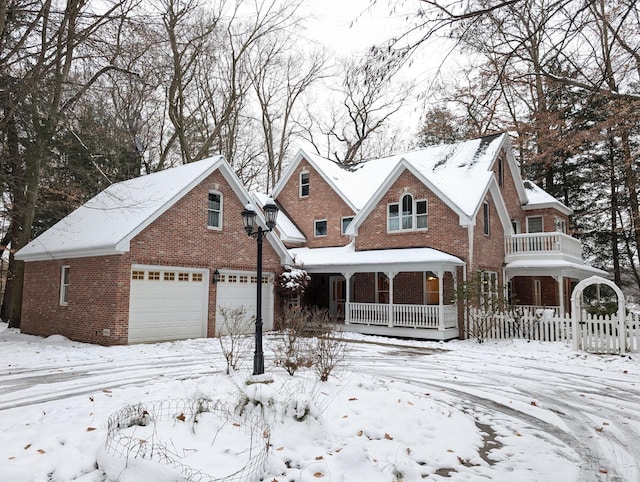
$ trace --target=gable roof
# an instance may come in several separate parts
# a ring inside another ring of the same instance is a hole
[[[571,215],[574,211],[562,203],[548,193],[532,182],[526,179],[523,183],[528,201],[527,205],[522,206],[524,210],[528,210],[546,208],[553,208],[567,215]]]
[[[119,254],[129,251],[129,244],[131,240],[212,173],[218,170],[244,205],[253,202],[250,196],[222,155],[209,158],[113,184],[64,218],[25,246],[16,253],[16,260],[33,261]],[[282,260],[290,258],[284,246],[277,237],[269,237],[270,241]],[[266,226],[260,209],[256,208],[259,223]]]

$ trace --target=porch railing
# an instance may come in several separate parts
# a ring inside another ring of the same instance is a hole
[[[548,232],[546,233],[520,234],[505,237],[505,255],[507,258],[522,255],[564,255],[576,258],[581,259],[582,255],[582,243],[577,239],[560,232]]]
[[[440,307],[436,305],[394,304],[390,306],[386,304],[349,302],[346,322],[355,324],[380,325],[394,327],[404,327],[428,329],[438,329],[440,325]],[[457,309],[455,305],[447,305],[443,307],[444,316],[442,325],[446,328],[457,328]]]

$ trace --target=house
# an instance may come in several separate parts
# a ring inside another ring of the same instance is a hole
[[[25,261],[24,287],[21,329],[24,333],[46,336],[60,334],[74,340],[108,345],[158,341],[210,336],[220,333],[224,326],[221,308],[247,307],[248,316],[255,313],[257,288],[256,265],[256,242],[244,232],[241,211],[252,199],[226,161],[218,156],[112,185],[17,252],[15,258]],[[272,329],[276,305],[272,281],[283,265],[291,262],[287,251],[278,237],[269,234],[264,244],[262,297],[264,330]],[[258,209],[258,223],[266,228],[263,216]]]
[[[302,303],[327,309],[351,331],[442,340],[463,336],[464,313],[454,294],[476,272],[482,277],[482,290],[495,295],[502,286],[509,286],[510,296],[527,309],[551,308],[562,313],[570,309],[571,287],[583,278],[604,273],[583,263],[581,243],[567,232],[571,210],[530,182],[522,180],[506,133],[448,145],[435,146],[345,167],[300,149],[271,194],[280,209],[276,231],[267,235],[263,253],[262,306],[265,331],[272,328],[282,302],[273,284],[286,265],[298,265],[312,277]],[[210,336],[226,332],[223,308],[246,307],[249,316],[256,312],[256,242],[245,233],[240,212],[251,203],[264,230],[266,221],[257,206],[265,205],[266,196],[248,193],[223,157],[215,157],[112,185],[21,249],[15,257],[26,262],[21,328],[23,332],[43,336],[61,334],[75,340],[110,345]]]
[[[463,312],[455,300],[456,289],[474,273],[482,277],[482,290],[495,295],[501,287],[507,286],[511,299],[530,310],[549,308],[563,313],[569,310],[571,289],[579,280],[602,272],[583,263],[581,242],[568,234],[570,209],[529,181],[523,182],[506,133],[448,145],[435,146],[345,167],[301,149],[287,168],[272,194],[288,223],[281,238],[298,264],[312,276],[304,302],[329,309],[334,316],[343,320],[350,331],[438,339],[456,338],[462,334]]]

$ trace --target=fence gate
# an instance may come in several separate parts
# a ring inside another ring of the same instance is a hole
[[[594,276],[578,282],[571,295],[572,311],[572,336],[574,349],[600,353],[624,353],[626,349],[626,328],[625,301],[623,293],[617,285],[611,281],[598,276]],[[618,311],[616,317],[612,317],[608,320],[591,317],[586,317],[582,309],[582,297],[584,289],[589,286],[603,284],[613,289],[617,296]]]

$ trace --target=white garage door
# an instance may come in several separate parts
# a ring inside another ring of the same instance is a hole
[[[172,267],[146,266],[132,266],[129,318],[129,343],[153,342],[202,337],[206,336],[208,305],[208,270]]]
[[[255,322],[257,294],[257,276],[255,272],[221,270],[219,280],[216,286],[217,293],[216,298],[216,335],[225,335],[232,331],[236,333],[253,333],[255,329]],[[262,296],[262,309],[263,331],[273,330],[273,301],[274,297],[273,282],[273,274],[263,273]],[[221,309],[229,313],[236,308],[244,308],[245,312],[244,320],[237,320],[231,316],[223,317]]]

